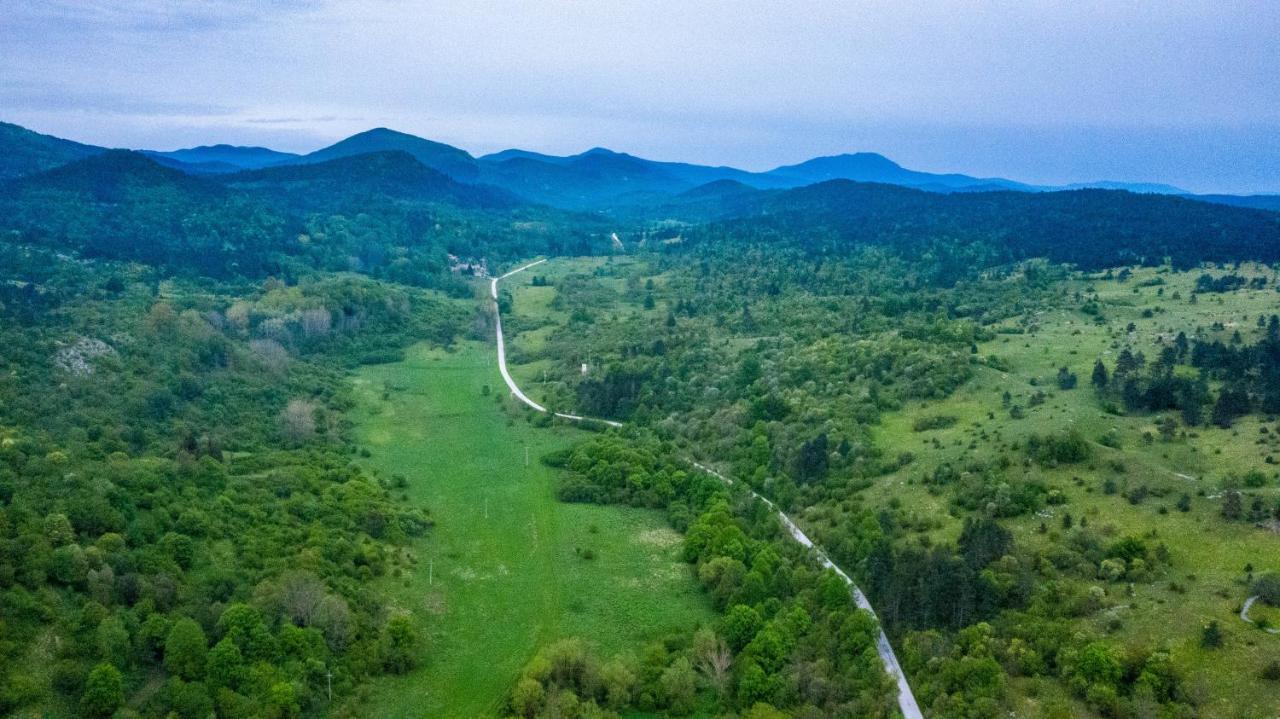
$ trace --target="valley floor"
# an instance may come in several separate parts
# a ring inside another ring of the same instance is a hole
[[[408,502],[429,508],[437,526],[412,548],[416,570],[390,582],[389,590],[401,609],[412,613],[428,637],[425,661],[411,674],[377,681],[363,715],[384,717],[468,717],[501,715],[503,697],[523,664],[545,643],[567,635],[587,638],[607,654],[639,648],[645,640],[710,619],[711,609],[679,555],[680,539],[659,513],[618,507],[561,504],[554,498],[554,471],[537,461],[542,454],[568,445],[581,433],[568,427],[537,428],[509,419],[495,397],[504,390],[489,344],[466,343],[450,353],[416,346],[403,362],[362,368],[355,381],[360,404],[354,415],[360,444],[372,453],[366,464],[384,476],[404,475]]]

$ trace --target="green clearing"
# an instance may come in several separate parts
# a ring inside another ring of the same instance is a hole
[[[1076,309],[1054,309],[1008,325],[1026,334],[1002,334],[978,346],[979,357],[997,356],[1010,371],[977,365],[975,377],[944,401],[916,402],[884,417],[876,430],[876,444],[894,452],[908,450],[917,456],[909,466],[880,479],[870,492],[882,502],[894,497],[917,515],[943,518],[942,526],[929,532],[935,540],[955,541],[962,522],[948,515],[949,492],[931,493],[917,478],[942,463],[995,458],[1028,435],[1076,428],[1093,443],[1093,459],[1083,464],[1051,468],[1030,464],[1023,471],[1067,495],[1068,504],[1006,521],[1022,545],[1044,548],[1059,535],[1062,513],[1084,518],[1106,538],[1140,535],[1169,545],[1173,568],[1160,580],[1134,585],[1134,596],[1127,596],[1125,586],[1098,580],[1115,606],[1081,621],[1090,629],[1132,647],[1166,647],[1196,690],[1204,694],[1203,716],[1270,717],[1280,703],[1280,685],[1259,677],[1260,668],[1280,657],[1280,638],[1240,621],[1238,611],[1247,594],[1245,566],[1252,563],[1255,573],[1280,570],[1280,537],[1271,531],[1220,518],[1220,484],[1225,475],[1261,468],[1271,480],[1268,487],[1250,491],[1273,500],[1279,495],[1275,466],[1265,463],[1268,455],[1280,457],[1275,418],[1243,417],[1230,429],[1198,426],[1172,442],[1161,441],[1154,425],[1160,415],[1116,416],[1104,413],[1088,378],[1097,357],[1110,367],[1123,346],[1143,351],[1151,362],[1158,353],[1160,335],[1170,338],[1180,331],[1226,342],[1237,329],[1247,343],[1256,340],[1258,314],[1270,315],[1280,309],[1280,296],[1273,290],[1242,290],[1190,299],[1197,272],[1170,273],[1144,267],[1127,281],[1079,279],[1068,284],[1068,293],[1096,289],[1107,325]],[[1020,681],[1014,684],[1021,696],[1018,716],[1039,716],[1046,697],[1062,697],[1049,683]],[[1205,650],[1198,644],[1202,626],[1217,619],[1227,637],[1223,649]],[[950,428],[913,432],[916,419],[942,415],[958,420]],[[1065,365],[1080,378],[1077,389],[1061,391],[1054,380],[1058,368]],[[1027,411],[1024,419],[1014,420],[1000,400],[1006,390]],[[1152,492],[1141,504],[1131,504],[1120,494],[1142,484]],[[1173,506],[1184,492],[1192,496],[1191,512],[1181,513]],[[1118,438],[1118,450],[1095,442],[1108,433]],[[1240,275],[1273,274],[1268,268],[1241,267]],[[1119,487],[1115,495],[1104,494],[1101,484],[1110,477]],[[1047,394],[1043,404],[1031,407],[1027,399],[1038,390]],[[1255,617],[1275,623],[1275,610],[1266,609]],[[1074,703],[1073,713],[1091,716],[1083,704]]]
[[[541,454],[570,445],[582,433],[567,427],[537,428],[512,416],[494,396],[506,396],[490,344],[470,342],[450,352],[415,346],[402,362],[361,368],[355,380],[359,404],[353,415],[360,444],[373,452],[366,465],[385,476],[404,475],[406,500],[429,509],[437,524],[427,537],[410,548],[416,569],[397,580],[386,580],[396,604],[420,619],[428,640],[425,661],[409,675],[376,681],[362,715],[383,717],[470,717],[498,715],[504,694],[522,666],[541,645],[564,636],[581,636],[608,654],[637,649],[646,640],[711,619],[711,609],[679,555],[679,538],[659,513],[625,508],[561,504],[554,497],[554,471],[537,462]],[[579,556],[587,548],[596,553],[593,560]]]

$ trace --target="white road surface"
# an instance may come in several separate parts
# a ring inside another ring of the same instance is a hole
[[[523,403],[539,412],[545,413],[549,411],[544,407],[531,399],[522,391],[510,376],[505,355],[505,343],[502,329],[500,313],[497,306],[498,292],[498,282],[506,278],[547,261],[543,259],[525,265],[491,280],[491,296],[494,306],[497,348],[500,373],[513,395]],[[577,415],[559,412],[551,412],[554,416],[572,421],[591,421],[598,422],[615,427],[621,427],[622,423],[610,420],[590,418]]]
[[[866,597],[847,574],[831,560],[821,548],[815,545],[793,521],[770,500],[741,485],[755,497],[773,509],[794,540],[814,552],[821,563],[835,572],[847,583],[857,606],[875,616],[875,612]],[[530,399],[516,384],[509,373],[505,355],[505,344],[498,305],[498,282],[547,261],[542,259],[517,268],[491,280],[491,296],[494,306],[498,360],[500,372],[511,393],[524,404],[539,412],[549,412],[546,408]],[[898,687],[898,702],[904,719],[924,719],[920,709],[888,639],[881,629],[877,642],[877,650],[886,671],[896,680]],[[553,412],[554,416],[573,421],[594,421],[621,428],[621,423],[612,420],[589,418],[565,413]],[[734,484],[733,480],[707,466],[689,459],[689,464],[727,484]],[[1242,618],[1249,609],[1246,605]]]
[[[1249,597],[1244,604],[1239,617],[1244,621],[1251,624],[1255,623],[1253,619],[1248,615],[1253,604],[1260,598],[1257,594]],[[1265,631],[1272,634],[1280,634],[1280,629],[1266,627]]]

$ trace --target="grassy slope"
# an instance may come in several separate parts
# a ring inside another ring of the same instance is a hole
[[[934,497],[913,480],[942,461],[997,456],[996,444],[1020,440],[1027,435],[1077,427],[1091,440],[1114,430],[1121,439],[1121,450],[1095,445],[1091,463],[1055,469],[1026,468],[1068,494],[1068,505],[1008,522],[1020,543],[1037,546],[1049,541],[1037,531],[1042,522],[1057,532],[1062,512],[1088,517],[1090,526],[1112,537],[1154,534],[1172,550],[1173,566],[1168,575],[1150,584],[1137,584],[1134,598],[1125,596],[1123,584],[1091,583],[1106,587],[1116,608],[1082,620],[1082,626],[1104,634],[1112,617],[1122,622],[1112,637],[1122,645],[1171,648],[1176,662],[1207,701],[1202,714],[1208,717],[1271,717],[1280,702],[1280,685],[1260,679],[1257,672],[1268,662],[1280,658],[1280,637],[1263,633],[1238,620],[1238,608],[1247,594],[1243,568],[1251,562],[1257,572],[1280,569],[1280,538],[1269,532],[1219,518],[1218,483],[1226,473],[1260,469],[1273,478],[1270,487],[1252,491],[1273,499],[1278,493],[1275,468],[1262,460],[1277,447],[1258,444],[1260,420],[1256,415],[1237,422],[1233,429],[1193,428],[1187,438],[1164,444],[1157,436],[1154,416],[1115,417],[1103,413],[1088,380],[1095,359],[1101,357],[1110,369],[1123,345],[1143,350],[1150,362],[1158,355],[1157,333],[1202,328],[1202,335],[1227,340],[1236,328],[1249,343],[1256,337],[1256,316],[1280,310],[1280,296],[1273,289],[1201,296],[1196,304],[1188,302],[1197,272],[1159,275],[1167,282],[1162,298],[1154,287],[1133,288],[1158,274],[1146,268],[1127,282],[1078,280],[1071,289],[1097,288],[1109,325],[1101,328],[1082,312],[1063,310],[1038,315],[1039,331],[1025,335],[1002,335],[979,346],[980,356],[996,355],[1010,364],[1009,374],[981,366],[974,379],[945,401],[914,404],[885,417],[876,431],[877,444],[891,451],[910,450],[919,457],[913,464],[879,481],[873,492],[884,498],[895,496],[919,515],[947,516],[949,489]],[[1106,477],[1115,477],[1120,489],[1141,484],[1169,493],[1132,506],[1121,495],[1107,496],[1099,488]],[[1026,419],[1014,421],[1000,403],[1006,389],[1021,406],[1037,388],[1050,396],[1044,404],[1027,410]],[[1227,634],[1226,646],[1217,652],[1199,648],[1200,627],[1216,618]],[[942,414],[960,419],[951,429],[917,433],[911,430],[915,418]],[[1080,377],[1080,388],[1061,392],[1053,381],[1058,367],[1065,364]],[[1019,706],[1019,715],[1038,716],[1041,700],[1027,696]],[[934,538],[954,540],[961,522],[949,519]],[[1192,512],[1181,514],[1173,506],[1184,491],[1192,496]],[[1105,466],[1112,458],[1123,462],[1124,473]],[[1184,594],[1170,589],[1171,581],[1187,587]],[[1158,438],[1149,445],[1142,438],[1147,430]],[[1226,330],[1212,331],[1214,321],[1224,322]],[[1019,685],[1030,694],[1045,688]],[[1137,326],[1131,337],[1125,330],[1130,321]],[[1154,317],[1142,318],[1143,309],[1153,309]],[[1274,611],[1257,616],[1276,620]],[[1072,711],[1088,716],[1082,705]]]
[[[404,362],[363,368],[355,380],[361,405],[354,415],[361,444],[373,450],[368,464],[380,472],[407,476],[409,501],[429,507],[438,524],[429,537],[413,547],[418,570],[391,587],[396,602],[422,619],[429,637],[428,658],[415,673],[375,683],[367,715],[383,717],[471,717],[497,714],[502,697],[523,664],[540,645],[562,636],[584,636],[610,654],[636,648],[644,639],[709,619],[710,609],[678,555],[678,537],[657,513],[622,508],[560,504],[553,496],[553,472],[536,461],[541,454],[570,444],[578,434],[565,428],[540,429],[510,420],[493,397],[482,396],[482,386],[501,387],[491,344],[468,343],[451,353],[414,348]],[[597,559],[580,559],[575,548],[592,548]],[[523,464],[527,446],[531,463]]]

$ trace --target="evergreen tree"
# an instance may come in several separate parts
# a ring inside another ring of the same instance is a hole
[[[828,470],[828,438],[825,433],[821,433],[812,440],[803,443],[797,456],[795,474],[798,482],[810,482],[822,479]]]
[[[1013,545],[1012,533],[990,517],[976,520],[966,519],[958,542],[958,549],[972,567],[981,569],[991,562],[1005,555]]]
[[[1202,630],[1201,643],[1202,647],[1213,649],[1220,648],[1224,642],[1224,637],[1218,622],[1212,619]]]
[[[1074,389],[1077,385],[1078,380],[1076,375],[1070,372],[1067,367],[1064,366],[1059,369],[1057,376],[1057,383],[1060,389],[1065,390],[1069,390]]]
[[[1192,427],[1200,425],[1204,419],[1204,406],[1209,398],[1209,392],[1207,380],[1202,370],[1195,383],[1184,383],[1181,388],[1179,403],[1182,413],[1184,424]]]
[[[1099,390],[1103,390],[1107,387],[1109,379],[1107,369],[1101,360],[1096,360],[1092,373],[1091,382],[1094,387]]]
[[[1213,424],[1223,428],[1229,428],[1235,418],[1247,413],[1249,409],[1249,400],[1248,395],[1243,389],[1223,388],[1212,410],[1210,419]]]
[[[1124,382],[1122,392],[1122,402],[1127,410],[1132,411],[1139,409],[1143,403],[1141,388],[1137,380],[1133,378],[1127,378]],[[1121,375],[1117,370],[1117,376]]]
[[[1223,502],[1221,510],[1222,516],[1227,519],[1232,520],[1238,519],[1242,516],[1243,510],[1241,495],[1236,490],[1229,490],[1223,493]]]
[[[1121,352],[1117,358],[1114,374],[1118,379],[1137,370],[1140,366],[1135,356],[1127,346]]]

